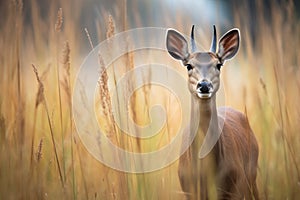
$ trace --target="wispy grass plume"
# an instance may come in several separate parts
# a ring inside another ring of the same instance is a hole
[[[39,88],[43,88],[41,90],[41,100],[43,103],[46,111],[48,122],[48,123],[50,130],[51,138],[53,146],[53,148],[55,155],[56,162],[58,169],[59,175],[61,182],[62,186],[64,186],[62,173],[61,170],[60,164],[57,151],[56,143],[55,143],[53,127],[51,121],[49,112],[47,103],[45,98],[44,91],[44,86],[40,79],[37,68],[36,68],[34,64],[32,64],[32,67],[36,77],[37,83],[38,81]]]

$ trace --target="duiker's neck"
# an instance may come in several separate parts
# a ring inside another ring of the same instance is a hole
[[[218,116],[216,106],[216,98],[214,95],[212,98],[208,99],[201,99],[193,96],[192,99],[192,119],[191,121],[192,131],[197,131],[194,140],[192,144],[192,148],[194,149],[194,152],[198,154],[201,146],[206,135],[208,138],[212,138],[216,135],[219,134],[218,120]],[[199,121],[194,121],[195,119],[199,119]]]
[[[209,126],[215,125],[215,127],[218,127],[218,121],[216,105],[216,98],[214,95],[212,98],[208,99],[201,99],[197,97],[192,97],[192,111],[194,116],[198,115],[199,122],[196,122],[192,120],[193,123],[198,123],[198,129],[202,129],[201,130],[205,136],[206,135],[208,130]]]

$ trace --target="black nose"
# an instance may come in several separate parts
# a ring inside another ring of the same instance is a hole
[[[199,89],[201,93],[209,93],[210,88],[212,88],[212,84],[207,81],[201,81],[203,82],[199,82],[197,85],[197,89]]]

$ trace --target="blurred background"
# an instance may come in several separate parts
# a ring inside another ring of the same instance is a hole
[[[300,124],[300,108],[299,104],[300,90],[300,57],[298,51],[300,44],[300,2],[296,0],[248,0],[210,0],[167,0],[163,1],[129,0],[85,0],[71,1],[5,0],[0,2],[0,66],[1,70],[0,79],[0,199],[182,199],[183,195],[177,175],[177,162],[159,171],[142,174],[130,174],[119,172],[103,165],[91,156],[79,139],[72,118],[72,91],[75,78],[80,66],[93,47],[116,34],[133,28],[152,27],[174,28],[188,36],[192,25],[196,24],[196,39],[202,51],[210,47],[212,24],[216,25],[219,37],[231,28],[238,27],[241,32],[241,46],[238,55],[222,69],[222,78],[225,91],[226,104],[246,113],[259,143],[260,149],[258,179],[259,192],[262,199],[300,199]],[[106,135],[118,146],[136,152],[144,152],[167,145],[176,132],[178,117],[169,117],[171,109],[179,112],[178,102],[160,87],[145,87],[137,92],[130,100],[130,117],[140,124],[149,122],[148,110],[152,104],[151,93],[161,94],[159,100],[166,108],[168,119],[166,124],[159,134],[150,142],[124,136],[116,127],[110,101],[110,90],[122,74],[135,67],[136,54],[129,52],[118,61],[124,67],[121,72],[115,71],[113,66],[107,73],[99,74],[98,99],[96,107],[99,112],[99,120],[106,131]],[[176,71],[185,74],[186,70],[170,58],[165,56]],[[154,58],[162,55],[154,53],[149,56]],[[145,79],[151,80],[151,71]],[[100,61],[100,71],[104,67]]]

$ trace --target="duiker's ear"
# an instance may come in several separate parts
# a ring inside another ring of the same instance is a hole
[[[218,53],[217,53],[222,62],[226,60],[230,59],[235,56],[239,48],[240,38],[240,34],[239,29],[235,28],[236,29],[232,29],[223,35],[219,41],[219,46]]]
[[[166,46],[169,53],[173,58],[183,61],[186,61],[188,58],[189,57],[188,46],[186,39],[178,32],[172,29],[169,29],[167,32],[166,42]]]

